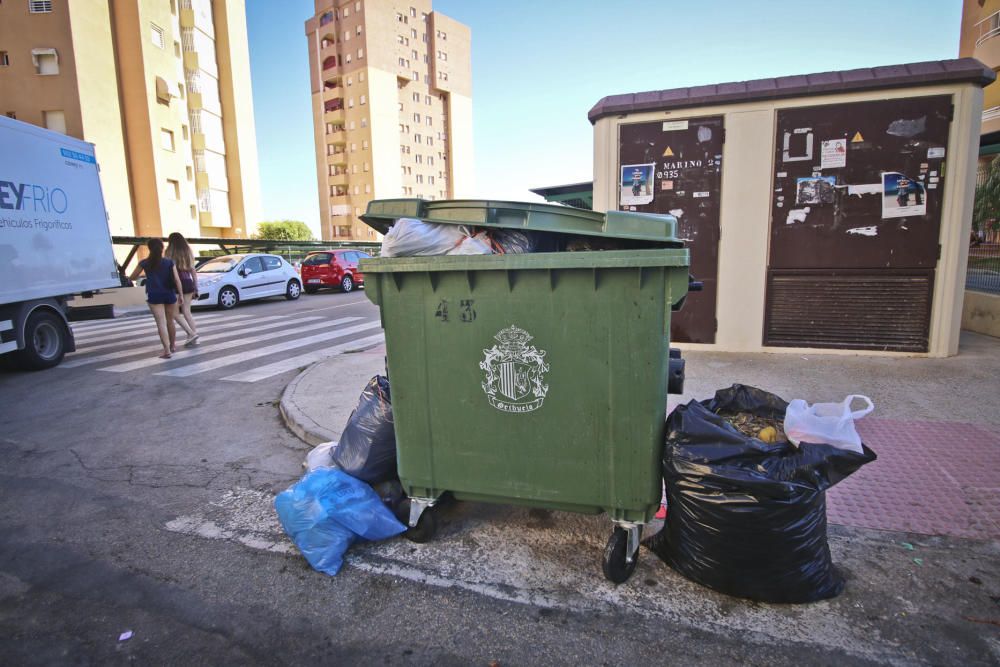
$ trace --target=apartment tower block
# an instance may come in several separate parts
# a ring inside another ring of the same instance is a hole
[[[431,0],[315,0],[315,15],[305,23],[309,54],[322,239],[369,240],[377,235],[358,218],[374,198],[412,197],[438,199],[468,196],[472,190],[471,32],[468,27],[431,9]]]
[[[190,237],[246,238],[253,232],[260,216],[259,177],[251,90],[244,0],[7,0],[0,3],[0,113],[95,143],[112,235],[164,236],[176,230]]]

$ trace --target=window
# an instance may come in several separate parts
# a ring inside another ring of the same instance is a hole
[[[51,48],[37,48],[32,50],[32,58],[37,74],[44,75],[55,75],[59,73],[58,55],[55,49]]]
[[[350,130],[354,130],[355,128],[355,120],[354,122],[353,120],[349,122],[349,128]]]
[[[361,123],[360,124],[362,128],[368,127],[367,126],[367,118],[365,117],[361,119]]]
[[[348,108],[353,108],[354,104],[354,100],[352,96],[351,98],[348,99]]]
[[[434,184],[435,182],[435,178],[432,176],[428,176],[428,183],[430,184]]]
[[[191,205],[190,208],[190,217],[194,220],[197,216],[197,211],[195,205]]]
[[[174,41],[174,51],[175,57],[180,58],[182,57],[181,43]]]
[[[417,92],[412,93],[412,98],[414,102],[419,102],[420,98],[420,94]]]
[[[193,170],[191,166],[186,166],[186,177],[189,182],[193,179]]]
[[[356,143],[352,142],[350,145],[350,150],[351,152],[355,152],[356,150]]]
[[[343,41],[348,41],[351,39],[351,35],[350,31],[345,31],[344,33],[344,37]]]
[[[408,40],[402,35],[397,35],[397,42],[402,45],[408,44]]]
[[[177,5],[176,0],[170,0],[170,6],[172,16],[177,14]]]
[[[371,188],[370,184],[365,184],[365,192],[366,194],[370,194],[371,192]]]
[[[419,123],[421,120],[421,116],[418,112],[413,114],[413,119],[415,123]]]
[[[362,148],[363,150],[367,150],[369,147],[368,142],[367,140],[363,140],[362,143]]]
[[[426,142],[428,146],[433,146],[434,139],[430,136],[427,137],[427,142]]]
[[[364,51],[363,49],[359,49],[357,53],[357,55],[358,59],[362,59],[364,56]]]
[[[244,274],[247,275],[255,273],[263,273],[263,267],[260,257],[250,257],[243,264]]]
[[[414,134],[414,139],[415,143],[419,144],[422,143],[422,135],[418,134]]]
[[[167,179],[167,189],[168,195],[172,196],[173,200],[180,200],[180,184],[178,180]]]
[[[414,159],[415,163],[420,164],[422,164],[422,156],[418,154],[419,155],[414,156]]]
[[[159,48],[163,49],[165,45],[163,28],[155,24],[150,24],[151,36],[152,43]]]
[[[281,259],[275,256],[266,255],[262,257],[264,265],[264,270],[276,270],[281,268]]]
[[[0,66],[6,67],[9,66],[9,56],[7,51],[0,51]]]
[[[416,17],[417,13],[416,14],[416,9],[413,7],[409,7],[410,17]]]
[[[359,74],[359,82],[364,82],[365,80],[365,76],[363,72],[362,72],[360,73]]]
[[[434,163],[434,158],[431,156],[427,156],[427,164],[432,166]]]
[[[415,50],[411,50],[411,57],[414,61],[419,59],[419,53]]]
[[[345,62],[349,64],[350,63],[352,62],[352,55],[349,53],[348,53],[345,58]]]
[[[358,195],[360,192],[358,184],[353,187],[353,193],[354,195]]]
[[[366,172],[370,171],[370,165],[368,162],[364,162],[363,167],[363,171]]]
[[[426,97],[425,95],[425,104],[427,105],[431,105],[431,98],[428,94]]]
[[[189,139],[188,129],[188,125],[182,125],[182,136],[185,141]]]
[[[425,117],[426,125],[428,126],[432,126],[432,122],[433,120],[431,116],[427,116]]]
[[[345,18],[349,17],[350,13],[350,7],[348,6],[343,8],[343,12],[342,17]]]
[[[438,60],[447,61],[447,53],[444,52],[439,50],[437,53]]]
[[[29,0],[28,4],[30,13],[52,13],[52,4],[51,0]]]
[[[419,184],[423,184],[423,177],[421,174],[417,174],[416,178],[416,182]]]
[[[175,151],[174,137],[174,133],[170,130],[161,127],[161,146],[164,150]]]
[[[47,128],[62,133],[66,133],[65,115],[63,111],[59,110],[57,111],[43,111],[43,116],[46,129]]]
[[[437,29],[436,34],[437,38],[441,39],[442,41],[446,41],[447,37],[447,36],[446,32]]]
[[[360,25],[356,27],[356,34],[357,36],[361,36],[362,34],[362,25],[361,27]]]
[[[356,13],[361,12],[362,3],[359,1],[355,3],[355,11]]]
[[[417,35],[417,30],[415,29],[411,29],[411,38],[416,39]]]
[[[349,76],[347,79],[347,84],[348,86],[352,86],[353,84],[353,78]]]
[[[397,22],[406,23],[406,19],[403,15],[403,14],[397,12],[396,14],[396,18]]]

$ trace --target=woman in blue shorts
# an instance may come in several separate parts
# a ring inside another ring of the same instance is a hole
[[[145,286],[148,306],[154,317],[163,348],[162,359],[170,359],[172,352],[176,351],[175,343],[176,337],[174,318],[177,313],[177,295],[183,293],[180,278],[173,261],[163,257],[163,242],[155,237],[147,242],[149,253],[148,257],[141,261],[130,277],[134,281],[143,271],[146,276]]]

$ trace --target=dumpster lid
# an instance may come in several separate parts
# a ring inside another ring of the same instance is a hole
[[[417,198],[371,200],[365,213],[359,217],[366,223],[384,235],[398,218],[414,218],[433,223],[505,228],[672,243],[681,243],[676,236],[676,217],[666,215],[619,211],[609,211],[605,213],[549,204],[486,200],[439,200],[429,201]]]

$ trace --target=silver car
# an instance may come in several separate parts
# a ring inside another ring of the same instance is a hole
[[[199,294],[192,304],[196,306],[216,306],[222,309],[231,309],[241,301],[276,296],[283,296],[291,301],[299,298],[301,291],[301,280],[295,268],[278,255],[251,253],[224,256],[213,258],[203,263],[197,268]]]

